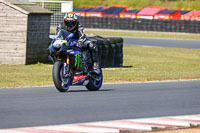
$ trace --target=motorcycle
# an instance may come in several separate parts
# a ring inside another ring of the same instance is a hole
[[[80,85],[85,86],[90,91],[96,91],[100,89],[102,85],[103,79],[102,69],[100,67],[97,69],[93,70],[93,62],[90,51],[83,47],[77,45],[79,40],[71,38],[75,35],[74,34],[64,30],[60,30],[56,37],[54,38],[53,39],[48,49],[50,53],[49,57],[53,62],[54,63],[52,73],[53,80],[54,84],[58,91],[63,92],[67,92],[70,86]],[[96,43],[96,41],[94,40],[90,40],[94,43]]]

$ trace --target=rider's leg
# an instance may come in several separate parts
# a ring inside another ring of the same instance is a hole
[[[95,43],[91,42],[87,45],[89,45],[89,48],[92,54],[92,58],[94,62],[93,67],[93,69],[98,69],[99,68],[98,57],[98,47]]]

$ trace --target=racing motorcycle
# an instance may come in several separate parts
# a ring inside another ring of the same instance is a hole
[[[103,79],[102,69],[100,67],[97,69],[93,70],[93,62],[90,51],[85,48],[78,45],[78,41],[77,39],[73,39],[71,38],[75,35],[74,34],[64,30],[60,30],[56,37],[54,38],[53,39],[48,49],[50,53],[49,56],[50,60],[52,60],[54,64],[53,66],[52,75],[54,84],[58,91],[62,92],[66,92],[69,88],[71,86],[79,85],[86,86],[86,88],[90,91],[96,91],[100,89],[102,85]],[[95,43],[96,43],[96,40],[89,40]]]

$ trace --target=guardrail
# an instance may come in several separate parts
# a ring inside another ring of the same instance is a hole
[[[200,33],[200,21],[184,20],[159,20],[155,19],[149,20],[151,19],[136,19],[126,18],[108,17],[79,17],[79,19],[83,26],[87,28],[93,28],[112,29],[116,29],[131,30],[135,30],[154,31],[172,32],[176,32],[195,33]]]

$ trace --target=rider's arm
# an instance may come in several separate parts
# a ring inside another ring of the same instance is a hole
[[[61,24],[59,24],[56,28],[56,36],[58,33],[61,29]]]
[[[64,22],[60,23],[56,28],[56,34],[58,34],[58,32],[62,29],[64,29],[65,25],[64,27]]]
[[[84,32],[84,28],[79,22],[78,26],[78,30],[79,38],[78,42],[83,44],[86,40],[86,36]]]

